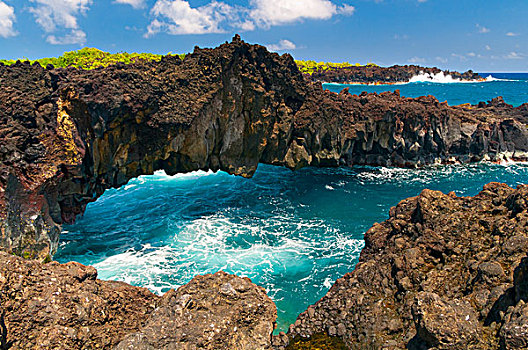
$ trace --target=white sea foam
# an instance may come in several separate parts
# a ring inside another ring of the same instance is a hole
[[[454,78],[450,75],[443,72],[440,72],[436,74],[432,74],[428,73],[420,72],[421,73],[413,77],[409,81],[409,83],[418,83],[422,82],[437,83],[480,83],[484,82],[505,81],[514,81],[516,80],[504,79],[496,78],[489,74],[484,80],[462,80],[458,78]]]
[[[269,291],[270,297],[279,300],[285,298],[276,280],[279,275],[282,279],[317,283],[318,259],[331,260],[335,262],[326,266],[331,270],[324,272],[329,277],[325,287],[340,275],[332,272],[340,265],[350,261],[345,257],[351,254],[358,255],[364,244],[363,239],[355,239],[318,219],[302,219],[280,215],[263,220],[256,218],[258,226],[254,220],[237,220],[219,213],[197,219],[183,227],[175,228],[174,239],[159,246],[146,245],[109,257],[94,265],[98,270],[101,278],[124,281],[131,284],[144,286],[158,294],[186,283],[197,274],[213,273],[221,269],[242,276],[250,277]],[[327,231],[321,235],[326,238],[314,237],[312,231],[316,229]]]
[[[485,80],[487,82],[502,81],[506,81],[511,82],[520,81],[518,80],[510,79],[506,79],[496,78],[491,75],[488,75]]]
[[[464,83],[479,82],[475,80],[463,80],[456,78],[454,78],[450,75],[445,75],[443,71],[436,74],[432,74],[428,73],[420,72],[421,73],[413,77],[409,81],[409,83],[427,82],[434,83]]]

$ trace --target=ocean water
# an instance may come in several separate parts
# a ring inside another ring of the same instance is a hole
[[[121,188],[109,190],[95,202],[88,205],[86,212],[74,225],[65,225],[56,259],[60,262],[74,261],[95,266],[101,279],[118,280],[145,287],[159,294],[188,282],[197,274],[213,273],[220,270],[248,277],[266,289],[278,308],[278,330],[286,330],[300,312],[323,296],[335,280],[354,268],[364,243],[363,235],[375,223],[387,219],[389,209],[403,199],[418,194],[426,188],[447,192],[454,191],[459,195],[476,195],[488,181],[501,181],[513,186],[528,182],[528,164],[473,164],[428,167],[419,170],[369,167],[320,169],[306,168],[295,172],[282,168],[261,164],[252,180],[222,173],[198,172],[169,176],[162,172],[134,179]],[[397,86],[349,86],[352,93],[400,89],[403,95],[413,96],[433,94],[452,103],[476,102],[501,95],[510,103],[517,105],[528,100],[526,80],[513,81],[494,81],[479,83],[414,83]],[[339,91],[343,86],[327,85],[330,90]]]
[[[326,89],[336,92],[340,91],[347,86],[351,94],[359,94],[364,91],[371,92],[378,92],[400,90],[400,95],[408,97],[417,97],[425,95],[433,95],[441,102],[446,101],[451,105],[456,105],[466,103],[476,104],[481,101],[487,101],[498,96],[503,96],[506,102],[515,106],[528,102],[528,73],[479,73],[484,77],[491,77],[487,82],[453,82],[449,79],[435,79],[435,82],[426,81],[391,85],[368,85],[354,84],[350,85],[342,84],[323,84]]]

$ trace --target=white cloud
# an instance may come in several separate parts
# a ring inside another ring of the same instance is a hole
[[[29,9],[34,16],[36,21],[44,30],[48,35],[46,41],[52,44],[84,44],[86,41],[86,34],[80,29],[77,20],[77,16],[85,14],[93,0],[29,0],[37,5]],[[61,32],[61,36],[57,36],[54,32]]]
[[[488,52],[489,51],[491,50],[491,46],[487,45],[486,44],[485,48]]]
[[[353,6],[345,5],[338,7],[332,2],[328,0],[306,0],[302,1],[280,0],[251,0],[251,4],[253,8],[250,12],[250,17],[255,21],[258,26],[265,27],[269,27],[273,25],[279,25],[291,23],[305,19],[329,19],[337,14],[342,14],[349,15],[353,13],[355,9]]]
[[[476,54],[474,52],[470,52],[466,54],[468,55],[466,56],[472,57],[476,57]]]
[[[288,24],[305,19],[329,19],[336,15],[352,15],[356,9],[352,6],[345,4],[339,6],[328,0],[305,0],[301,1],[281,0],[250,0],[249,7],[239,6],[232,6],[216,0],[199,7],[192,7],[187,0],[157,0],[151,11],[153,19],[147,29],[146,38],[162,31],[172,34],[195,34],[218,33],[227,32],[226,28],[245,31],[250,31],[259,28],[268,28],[272,26]],[[115,0],[121,2],[140,1],[138,0]]]
[[[425,58],[420,58],[422,57],[413,56],[415,57],[410,58],[407,60],[409,63],[416,64],[422,64],[426,62]]]
[[[509,32],[508,33],[507,31],[506,36],[514,37],[519,35],[519,33]]]
[[[150,12],[155,18],[148,27],[147,37],[164,30],[170,34],[195,34],[218,33],[226,32],[221,27],[222,22],[230,19],[238,22],[237,10],[233,7],[221,2],[214,1],[206,5],[196,8],[192,8],[188,2],[183,0],[158,0]]]
[[[513,51],[503,57],[506,59],[524,59],[525,57],[525,55],[515,52],[514,53]]]
[[[401,34],[396,34],[393,36],[395,40],[408,40],[409,38],[410,37],[406,34],[400,35]]]
[[[131,5],[134,9],[138,9],[146,7],[145,0],[114,0],[114,3],[121,4],[126,4]]]
[[[282,40],[275,44],[266,45],[269,50],[275,51],[292,50],[293,50],[297,48],[296,44],[288,40],[284,39]]]
[[[462,61],[467,61],[467,60],[466,56],[460,54],[452,53],[451,55],[452,57],[460,59]]]
[[[71,32],[62,36],[58,37],[54,35],[49,35],[46,39],[47,42],[54,45],[80,44],[84,44],[86,41],[86,34],[81,30],[77,29],[73,29]]]
[[[490,29],[484,26],[479,25],[481,24],[476,24],[476,27],[479,33],[483,34],[491,32],[490,31]]]
[[[5,38],[13,36],[17,34],[13,27],[16,18],[13,7],[9,6],[1,0],[0,2],[0,36]]]
[[[440,62],[445,64],[445,63],[449,62],[447,61],[449,60],[443,57],[437,56],[435,59]]]

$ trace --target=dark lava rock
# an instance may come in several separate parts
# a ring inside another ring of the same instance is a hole
[[[528,235],[528,208],[523,204],[528,195],[528,186],[522,185],[515,189],[502,184],[490,183],[476,197],[459,197],[425,189],[419,196],[404,200],[390,210],[390,219],[380,224],[375,224],[365,235],[366,245],[354,270],[336,281],[325,297],[299,316],[286,337],[293,339],[300,336],[306,338],[322,332],[341,337],[350,349],[516,349],[527,348],[528,250],[524,243]],[[512,248],[514,241],[523,243],[517,249]]]
[[[421,292],[416,295],[412,310],[413,317],[418,337],[424,341],[428,346],[440,349],[467,348],[469,344],[474,343],[476,339],[481,333],[476,312],[468,302],[454,299],[447,302],[435,293]]]
[[[444,71],[434,67],[423,67],[415,65],[403,65],[405,66],[396,65],[388,67],[382,67],[374,65],[366,66],[336,67],[330,67],[327,69],[320,69],[316,71],[311,75],[307,75],[311,80],[332,83],[353,83],[376,84],[386,84],[405,83],[415,76],[422,74],[426,74],[435,75],[443,72],[445,76],[449,75],[454,79],[464,80],[465,81],[484,80],[484,78],[470,70],[466,72],[462,73],[454,71]]]
[[[159,298],[144,288],[134,287],[121,282],[103,281],[96,279],[97,271],[92,267],[72,262],[63,265],[55,262],[44,264],[31,260],[27,260],[0,252],[0,303],[7,335],[6,342],[10,345],[9,349],[83,349],[108,348],[114,346],[128,333],[139,330],[150,314],[157,306]]]
[[[197,276],[190,283],[159,297],[144,288],[134,287],[122,282],[96,280],[97,273],[94,268],[76,263],[61,264],[54,262],[43,264],[0,252],[0,337],[2,349],[128,349],[239,349],[254,350],[271,348],[271,337],[277,315],[275,306],[262,288],[255,285],[248,279],[220,272],[213,275]]]
[[[304,166],[349,166],[360,164],[412,167],[435,163],[469,162],[483,160],[500,161],[504,159],[528,160],[528,104],[515,108],[496,99],[478,107],[469,105],[452,107],[432,97],[406,98],[394,93],[351,95],[345,91],[339,95],[323,90],[320,83],[312,83],[301,74],[291,56],[270,53],[263,46],[246,44],[237,37],[234,41],[213,49],[197,49],[184,59],[167,57],[158,62],[139,62],[86,71],[73,68],[55,69],[21,63],[10,66],[0,66],[0,196],[0,248],[24,257],[49,260],[56,250],[62,223],[70,223],[107,189],[122,186],[132,178],[162,169],[170,174],[209,169],[248,177],[252,176],[260,162],[297,169]],[[512,203],[521,210],[523,203]]]
[[[528,305],[522,301],[515,306],[511,308],[505,316],[505,321],[503,326],[501,329],[500,334],[502,345],[505,349],[528,349]]]

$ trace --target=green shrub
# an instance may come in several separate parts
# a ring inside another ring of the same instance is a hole
[[[357,66],[355,67],[363,66],[358,63],[352,64],[348,62],[337,63],[327,62],[318,62],[311,60],[296,60],[295,62],[302,73],[313,74],[314,72],[323,71],[330,69],[336,69]],[[367,63],[367,66],[376,66],[375,64],[371,63]]]
[[[58,68],[73,67],[83,69],[94,69],[100,67],[104,67],[121,62],[127,64],[140,60],[153,61],[161,61],[162,55],[147,53],[130,53],[124,52],[112,54],[95,48],[84,48],[76,51],[65,52],[62,56],[57,57],[45,58],[34,60],[30,60],[26,58],[20,60],[23,61],[28,61],[32,64],[36,62],[45,68],[49,63]],[[13,65],[17,60],[0,60],[0,62],[6,65]],[[184,54],[177,54],[182,60],[186,55]],[[172,56],[172,53],[167,54]]]

